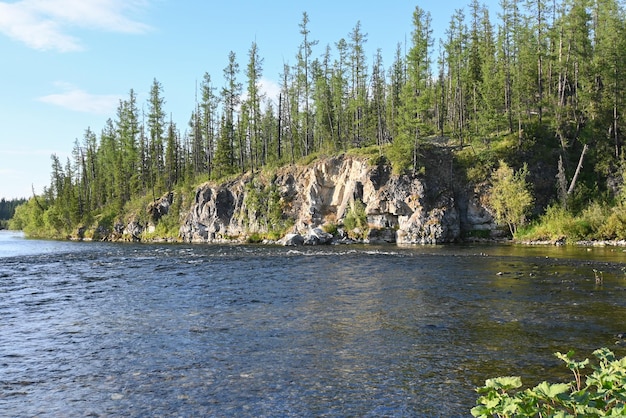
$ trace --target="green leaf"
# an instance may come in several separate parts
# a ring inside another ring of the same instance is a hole
[[[601,348],[596,350],[592,353],[600,360],[604,360],[608,362],[616,361],[615,360],[615,356],[613,352],[610,349],[606,348]]]
[[[493,388],[499,390],[505,390],[515,389],[521,387],[522,385],[521,377],[517,376],[505,376],[503,377],[499,377],[486,380],[485,386],[489,388]]]
[[[546,399],[554,399],[559,395],[568,392],[571,388],[570,384],[561,383],[551,384],[545,381],[536,386],[533,390],[539,397]]]
[[[490,410],[484,406],[483,405],[479,405],[472,408],[471,411],[472,416],[482,418],[486,418],[491,416],[490,414]]]

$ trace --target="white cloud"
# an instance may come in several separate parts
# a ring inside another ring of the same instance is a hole
[[[0,32],[35,49],[42,50],[56,50],[60,52],[77,51],[83,49],[80,40],[76,37],[71,35],[67,32],[73,28],[94,29],[113,32],[128,33],[143,33],[150,29],[148,25],[132,19],[125,14],[145,6],[147,0],[23,0],[11,3],[0,2]]]
[[[89,93],[83,90],[64,83],[56,83],[65,89],[63,93],[52,94],[40,97],[36,100],[46,103],[58,106],[75,111],[87,113],[100,114],[104,115],[113,113],[119,104],[120,95],[98,95]]]
[[[272,102],[277,105],[279,96],[281,89],[280,85],[272,80],[264,78],[261,78],[260,83],[260,89],[267,99],[272,101]]]

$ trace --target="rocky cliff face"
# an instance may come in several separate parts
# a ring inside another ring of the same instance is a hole
[[[304,237],[289,243],[308,242],[312,243],[329,242],[328,236],[319,229],[326,224],[326,230],[339,229],[334,239],[362,236],[365,242],[393,242],[401,244],[436,244],[459,241],[464,234],[473,231],[494,231],[496,227],[492,216],[481,203],[481,195],[468,185],[460,184],[454,177],[451,161],[444,155],[435,155],[426,167],[425,174],[414,176],[392,174],[390,166],[383,161],[373,165],[365,159],[347,156],[323,159],[306,166],[289,166],[281,169],[270,178],[263,175],[246,175],[218,186],[207,183],[197,188],[194,202],[182,222],[179,235],[185,242],[220,242],[242,239],[251,234],[268,232],[288,226],[289,237]],[[341,228],[346,217],[354,208],[363,206],[368,225],[363,230],[347,231]]]

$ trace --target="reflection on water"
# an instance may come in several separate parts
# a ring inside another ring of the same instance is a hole
[[[613,335],[626,330],[624,253],[618,249],[536,248],[507,246],[381,247],[354,246],[295,249],[251,246],[130,245],[31,241],[0,235],[0,318],[0,410],[19,416],[140,416],[468,416],[475,399],[474,386],[495,375],[518,374],[529,384],[547,376],[569,377],[551,353],[575,349],[583,358],[602,345],[617,349]],[[3,245],[15,238],[23,245],[19,256],[11,256]],[[603,286],[595,284],[593,269],[604,272]]]

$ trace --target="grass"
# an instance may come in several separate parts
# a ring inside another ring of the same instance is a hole
[[[519,230],[514,238],[524,241],[552,241],[565,239],[569,243],[586,240],[618,240],[626,238],[626,207],[622,204],[612,207],[595,202],[591,204],[578,214],[574,214],[558,205],[549,206],[544,214],[537,220],[530,225]]]

